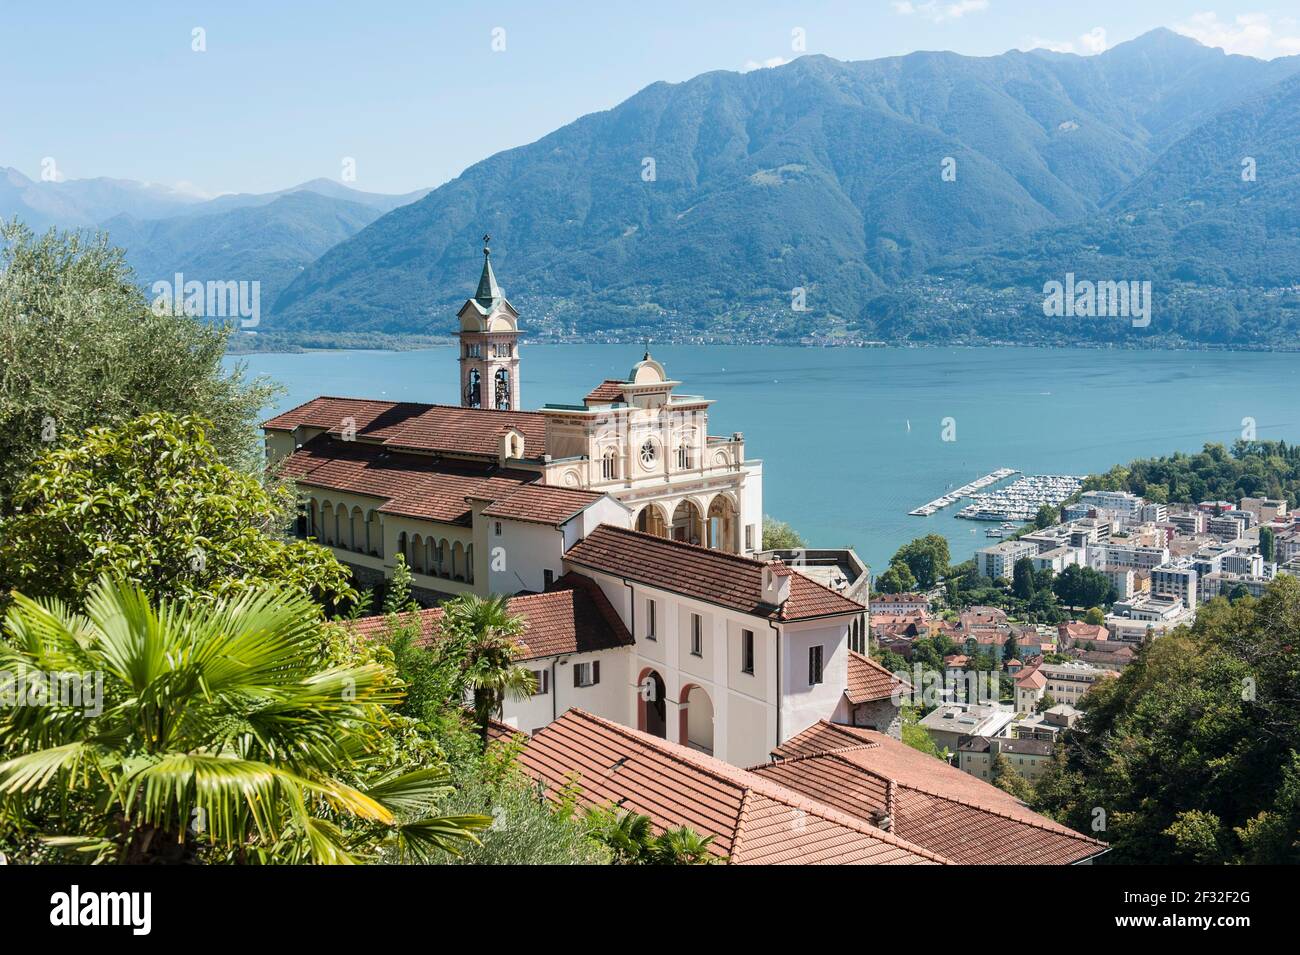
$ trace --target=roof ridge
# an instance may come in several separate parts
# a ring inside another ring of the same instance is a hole
[[[730,854],[728,858],[728,864],[739,864],[738,860],[741,853],[741,846],[746,824],[748,820],[748,806],[752,790],[747,787],[743,793],[737,814],[737,821],[732,834]]]
[[[629,528],[623,528],[616,525],[601,523],[587,537],[592,536],[604,527],[621,534],[634,536],[641,539],[667,544],[673,547],[679,547],[761,569],[772,564],[778,564],[791,568],[792,575],[815,587],[851,603],[858,603],[814,579],[805,575],[797,573],[791,565],[779,560],[764,561],[683,541],[677,541]],[[780,619],[785,619],[785,604],[780,611]]]

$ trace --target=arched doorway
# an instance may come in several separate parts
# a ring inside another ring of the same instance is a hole
[[[657,504],[648,504],[638,515],[636,521],[636,530],[664,538],[668,536],[666,523],[663,510]]]
[[[707,528],[709,547],[729,552],[736,552],[736,509],[730,498],[724,494],[718,494],[709,505]]]
[[[638,696],[638,729],[655,736],[667,739],[666,686],[662,676],[653,668],[647,668],[642,671],[636,689]]]
[[[683,690],[680,711],[680,740],[691,748],[711,755],[713,751],[713,724],[714,712],[711,700],[703,688],[694,684],[688,684]]]
[[[703,522],[699,507],[692,501],[688,499],[683,499],[674,510],[671,527],[671,538],[676,541],[682,541],[694,544],[700,544],[704,543]]]

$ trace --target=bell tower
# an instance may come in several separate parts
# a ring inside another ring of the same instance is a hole
[[[483,237],[483,267],[476,294],[466,302],[459,311],[460,379],[460,404],[465,407],[484,408],[499,410],[518,410],[522,407],[520,397],[518,338],[518,314],[505,297],[497,282],[490,260],[489,235]]]

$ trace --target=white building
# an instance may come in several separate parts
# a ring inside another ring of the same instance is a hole
[[[1002,578],[1008,580],[1012,578],[1015,563],[1022,558],[1030,558],[1036,555],[1040,549],[1034,541],[1003,541],[996,545],[980,549],[976,553],[976,566],[979,574],[994,579]]]
[[[459,310],[461,407],[321,396],[264,422],[268,462],[297,483],[301,505],[298,534],[331,547],[364,586],[389,577],[400,553],[412,569],[417,597],[431,603],[462,593],[513,593],[544,588],[543,570],[557,576],[562,550],[597,523],[608,523],[734,553],[754,554],[762,549],[762,463],[746,459],[743,435],[709,436],[707,399],[675,394],[677,384],[647,352],[624,380],[606,380],[576,405],[521,411],[517,314],[500,289],[486,251],[477,294]]]

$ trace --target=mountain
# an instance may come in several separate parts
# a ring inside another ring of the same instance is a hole
[[[234,209],[266,205],[292,193],[306,192],[363,206],[385,213],[424,197],[432,189],[423,189],[400,195],[383,194],[360,191],[325,178],[317,178],[280,191],[260,194],[243,193],[222,195],[203,204],[201,211],[212,213]]]
[[[113,243],[122,247],[141,284],[147,287],[159,279],[171,281],[175,272],[183,272],[189,280],[260,281],[262,302],[269,304],[309,264],[331,247],[352,236],[383,214],[381,209],[308,191],[288,192],[262,204],[213,210],[213,203],[202,203],[194,213],[158,220],[140,220],[128,215],[119,215],[101,224]]]
[[[122,214],[153,218],[177,214],[201,204],[203,198],[164,185],[106,178],[57,181],[32,180],[14,168],[0,167],[0,219],[20,218],[37,232],[53,226],[68,228],[93,227],[105,219]]]
[[[277,299],[270,326],[282,329],[405,332],[447,331],[478,270],[478,237],[491,232],[498,274],[534,332],[741,331],[750,337],[830,335],[873,327],[873,309],[902,307],[886,299],[963,261],[992,269],[1003,262],[996,250],[1095,223],[1104,231],[1139,213],[1118,203],[1156,201],[1143,177],[1165,178],[1161,157],[1187,154],[1196,136],[1215,136],[1214,119],[1259,109],[1263,98],[1294,95],[1286,81],[1300,72],[1300,56],[1266,62],[1224,53],[1163,29],[1089,58],[1031,50],[984,58],[925,52],[861,63],[808,55],[776,69],[709,73],[680,84],[656,83],[609,111],[585,116],[534,143],[493,155],[420,200],[392,211],[320,257]],[[1224,237],[1204,227],[1193,233],[1209,260]],[[1266,136],[1285,154],[1285,131],[1270,122]],[[805,289],[807,312],[790,309],[795,288]],[[1295,171],[1294,150],[1278,166]],[[956,179],[943,178],[946,159]],[[906,307],[929,307],[922,297]]]

